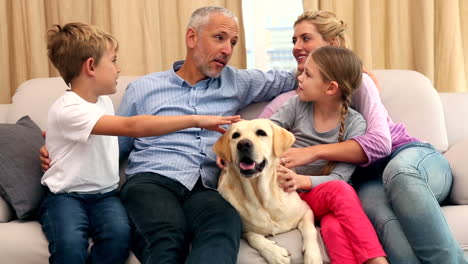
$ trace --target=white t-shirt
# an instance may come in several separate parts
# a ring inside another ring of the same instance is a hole
[[[47,186],[54,193],[68,193],[72,192],[83,193],[104,193],[117,188],[119,179],[118,172],[119,154],[117,137],[96,135],[90,134],[97,121],[104,115],[114,115],[113,103],[108,96],[101,96],[96,103],[89,103],[72,91],[68,91],[56,100],[49,110],[46,134],[46,145],[51,161],[51,166],[42,177],[41,183]]]

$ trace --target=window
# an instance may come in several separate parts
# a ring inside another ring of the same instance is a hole
[[[296,62],[292,54],[292,49],[293,23],[303,11],[302,0],[291,0],[287,1],[281,0],[242,0],[243,10],[243,16],[246,39],[247,59],[247,68],[261,69],[262,70],[275,69],[292,70],[296,68]]]

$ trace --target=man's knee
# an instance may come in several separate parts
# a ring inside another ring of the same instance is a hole
[[[213,227],[216,227],[223,232],[229,234],[236,236],[240,236],[242,229],[242,225],[240,215],[236,209],[225,200],[225,203],[216,210],[212,215],[212,221]]]
[[[230,206],[226,210],[226,215],[222,218],[224,218],[223,221],[226,221],[231,230],[232,228],[233,232],[237,234],[237,233],[240,234],[242,230],[242,224],[241,220],[240,215],[236,209],[234,207]]]

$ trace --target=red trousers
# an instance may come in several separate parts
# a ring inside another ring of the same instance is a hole
[[[379,241],[376,233],[371,223],[363,210],[359,199],[354,189],[344,181],[337,180],[320,184],[307,193],[300,193],[301,198],[311,207],[316,221],[320,221],[321,230],[321,234],[332,263],[341,264],[360,264],[372,258],[381,257],[386,255]]]

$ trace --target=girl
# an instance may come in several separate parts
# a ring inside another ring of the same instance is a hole
[[[348,49],[331,46],[324,46],[311,53],[304,65],[303,72],[298,78],[297,96],[292,98],[270,119],[291,132],[297,137],[293,147],[303,147],[319,144],[327,144],[341,141],[364,134],[366,127],[365,122],[361,115],[349,107],[352,93],[361,83],[361,74],[362,65],[358,57]],[[379,242],[376,234],[370,222],[367,218],[352,187],[346,183],[353,173],[355,166],[348,163],[337,163],[321,161],[317,161],[301,167],[297,167],[295,172],[283,166],[278,167],[278,175],[281,187],[288,192],[299,190],[305,191],[299,194],[311,207],[317,220],[321,222],[321,231],[323,239],[328,250],[332,263],[388,263],[385,258],[385,254]]]

